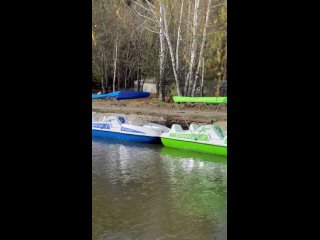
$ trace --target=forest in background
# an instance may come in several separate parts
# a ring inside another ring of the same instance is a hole
[[[214,88],[209,96],[219,96],[219,88],[223,80],[227,80],[227,0],[117,0],[92,0],[92,81],[99,84],[102,93],[127,89],[132,89],[136,80],[138,90],[142,90],[142,86],[147,78],[155,78],[160,101],[164,101],[165,95],[170,94],[184,96],[197,96],[197,91],[202,95],[204,88],[204,78],[214,82]]]

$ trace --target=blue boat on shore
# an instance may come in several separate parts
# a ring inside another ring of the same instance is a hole
[[[106,94],[92,94],[92,99],[98,99],[109,98],[113,98],[117,100],[138,99],[136,98],[145,98],[150,96],[150,94],[149,92],[145,92],[133,91],[125,90],[127,91],[118,91]]]

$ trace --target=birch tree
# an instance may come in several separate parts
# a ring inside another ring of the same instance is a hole
[[[174,51],[171,38],[170,38],[167,9],[166,3],[162,0],[158,0],[158,8],[146,0],[147,5],[143,5],[143,3],[139,1],[135,1],[135,4],[139,7],[140,11],[136,10],[137,14],[146,20],[156,25],[151,27],[149,26],[145,26],[146,29],[152,32],[159,34],[160,47],[159,58],[159,67],[160,71],[159,78],[159,89],[160,91],[159,98],[162,102],[164,99],[164,68],[165,70],[164,61],[164,55],[167,44],[169,50],[173,73],[176,84],[177,92],[178,95],[182,95],[180,87],[180,82],[179,75],[177,71],[179,71],[179,64],[177,68],[176,62],[178,51],[178,47],[175,56]],[[183,8],[183,1],[182,3],[181,8]],[[141,10],[145,10],[142,14]],[[164,39],[167,41],[165,45]],[[180,19],[180,25],[182,19]],[[178,36],[180,33],[178,30]],[[182,13],[179,15],[182,16]],[[179,44],[179,41],[176,43]]]
[[[163,29],[164,23],[163,16],[161,13],[159,16],[159,36],[160,44],[159,63],[159,67],[160,71],[159,76],[159,99],[160,101],[164,101],[165,97],[165,92],[164,81],[165,75],[164,77],[165,63],[164,59],[165,57],[165,38]]]
[[[176,95],[195,96],[197,87],[201,86],[201,92],[216,94],[220,83],[227,76],[226,17],[226,0],[100,0],[93,0],[93,24],[92,37],[93,71],[101,85],[103,91],[122,89],[133,87],[133,81],[138,80],[139,90],[142,86],[146,76],[155,76],[158,82],[157,89],[161,102],[165,99],[167,84],[176,86]],[[209,92],[203,85],[205,81],[214,81],[215,89]],[[199,83],[201,75],[201,83]]]
[[[207,10],[206,14],[206,18],[205,20],[203,32],[202,41],[200,49],[199,57],[198,57],[199,59],[197,63],[197,67],[195,75],[195,79],[193,85],[192,94],[191,92],[192,97],[194,97],[197,83],[199,79],[200,69],[201,61],[206,42],[207,28],[209,23],[210,11],[211,1],[213,0],[208,0]]]
[[[165,6],[161,0],[160,3],[160,15],[162,16],[164,25],[165,26],[161,26],[162,29],[164,27],[164,34],[167,41],[167,43],[169,50],[171,58],[172,68],[174,76],[176,83],[177,93],[180,97],[182,94],[180,88],[180,80],[178,77],[176,65],[176,61],[178,58],[176,60],[174,53],[173,48],[170,37],[168,28],[167,11]],[[179,43],[179,40],[176,42]]]
[[[192,84],[193,86],[193,81],[196,58],[197,44],[198,21],[198,13],[200,0],[195,0],[193,17],[192,32],[192,43],[190,51],[190,59],[188,75],[187,76],[185,86],[185,93],[188,95],[190,95],[191,89]]]

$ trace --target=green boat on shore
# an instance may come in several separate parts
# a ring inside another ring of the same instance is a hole
[[[199,126],[196,124],[191,124],[189,130],[183,130],[179,124],[173,124],[169,132],[160,135],[162,142],[164,146],[174,148],[192,151],[212,154],[224,156],[227,156],[227,134],[223,129],[216,125],[207,125]]]
[[[178,96],[174,96],[173,99],[174,102],[179,103],[198,103],[215,104],[227,104],[227,97],[188,97]]]

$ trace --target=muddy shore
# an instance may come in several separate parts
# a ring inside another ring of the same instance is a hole
[[[178,123],[185,129],[189,124],[193,122],[201,124],[206,124],[213,123],[218,125],[227,130],[227,106],[221,106],[217,109],[218,105],[206,105],[202,103],[190,104],[192,103],[184,104],[178,104],[170,102],[161,102],[155,97],[150,97],[146,99],[140,99],[120,101],[112,99],[92,99],[92,118],[96,120],[101,120],[105,116],[119,114],[123,114],[128,117],[129,121],[133,121],[143,123],[148,121],[163,124],[170,126],[174,123]]]

